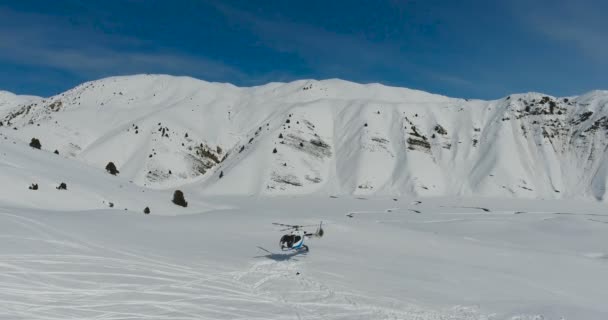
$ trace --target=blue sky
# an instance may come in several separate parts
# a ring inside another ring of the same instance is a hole
[[[68,89],[82,82],[108,76],[141,73],[166,73],[247,86],[306,78],[340,78],[363,83],[374,82],[418,89],[458,97],[492,99],[516,92],[538,91],[561,96],[578,94],[595,89],[608,89],[608,2],[603,0],[523,0],[501,1],[476,0],[346,1],[339,0],[195,1],[112,0],[96,1],[0,0],[0,89],[23,94],[51,95]]]

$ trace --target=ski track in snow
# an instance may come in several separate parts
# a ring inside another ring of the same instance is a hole
[[[302,261],[298,259],[299,254],[274,254],[258,257],[243,271],[219,271],[196,265],[176,265],[165,258],[130,252],[126,250],[108,247],[72,236],[36,220],[8,213],[0,213],[0,222],[14,224],[28,231],[28,237],[4,235],[4,239],[27,245],[45,246],[49,253],[37,254],[0,254],[0,319],[86,319],[109,320],[140,319],[452,319],[491,319],[478,313],[474,307],[456,307],[443,313],[393,301],[380,301],[357,293],[337,291],[303,274],[297,274]]]

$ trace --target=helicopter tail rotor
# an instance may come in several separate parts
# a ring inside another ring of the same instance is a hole
[[[317,230],[315,233],[315,236],[320,238],[323,237],[324,233],[324,231],[322,227],[322,221],[321,221]]]

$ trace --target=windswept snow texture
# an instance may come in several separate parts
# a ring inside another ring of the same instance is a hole
[[[110,209],[73,212],[18,208],[1,205],[0,218],[0,319],[398,319],[442,320],[473,319],[545,320],[552,319],[607,319],[608,311],[605,299],[608,295],[608,250],[608,218],[603,207],[596,204],[555,201],[520,201],[438,199],[417,204],[405,199],[364,200],[349,198],[275,198],[271,199],[222,197],[214,200],[233,208],[199,214],[165,217]],[[281,252],[278,248],[279,232],[272,222],[313,224],[324,221],[324,238],[309,240],[310,253]],[[271,254],[255,247],[267,247]]]
[[[271,83],[260,87],[240,88],[228,84],[210,83],[190,78],[159,75],[139,75],[108,78],[83,84],[59,95],[47,98],[22,97],[0,92],[0,134],[27,144],[34,137],[39,137],[43,149],[101,169],[110,161],[115,163],[122,177],[140,186],[161,189],[173,188],[187,184],[206,194],[261,195],[336,195],[487,196],[554,199],[565,198],[583,198],[605,200],[608,181],[608,109],[608,91],[596,91],[577,97],[557,98],[538,93],[516,94],[494,101],[454,99],[418,91],[372,84],[364,85],[338,80],[304,80],[287,83]]]

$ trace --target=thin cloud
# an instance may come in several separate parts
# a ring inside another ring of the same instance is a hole
[[[373,75],[392,73],[396,75],[401,74],[412,74],[432,80],[444,82],[452,86],[462,86],[471,87],[472,83],[466,79],[435,72],[429,69],[425,69],[413,63],[401,52],[399,47],[391,44],[373,42],[359,36],[336,33],[313,26],[280,20],[270,20],[222,3],[215,3],[214,6],[228,18],[243,24],[259,37],[261,43],[265,46],[280,52],[296,55],[306,62],[308,66],[318,74],[322,74],[330,77],[343,76],[354,78],[358,81],[378,81]]]
[[[514,16],[518,17],[537,34],[546,39],[574,47],[581,53],[599,63],[606,63],[606,56],[608,56],[608,24],[604,14],[608,9],[608,5],[603,1],[590,0],[572,1],[554,0],[556,1],[518,2],[512,3],[511,8]]]
[[[203,77],[210,80],[225,81],[232,79],[243,79],[247,77],[244,73],[232,67],[217,61],[183,53],[160,49],[152,52],[137,50],[143,44],[142,40],[116,35],[109,35],[93,30],[85,30],[75,29],[49,17],[37,14],[20,13],[5,9],[0,9],[0,16],[5,17],[4,27],[0,28],[0,59],[15,64],[53,68],[72,73],[83,78],[88,78],[119,74],[146,72],[159,72],[177,74],[189,74]],[[35,22],[24,26],[20,23],[18,28],[11,21],[20,21]]]
[[[312,68],[321,69],[327,64],[350,64],[355,61],[360,64],[351,65],[351,68],[369,68],[370,66],[385,65],[387,60],[394,61],[397,57],[393,49],[383,45],[370,42],[355,36],[341,34],[328,31],[312,26],[277,20],[269,20],[224,4],[215,4],[216,8],[226,16],[247,26],[260,38],[262,44],[279,52],[290,53],[297,55],[309,62]],[[400,67],[409,63],[403,59],[396,67]]]

